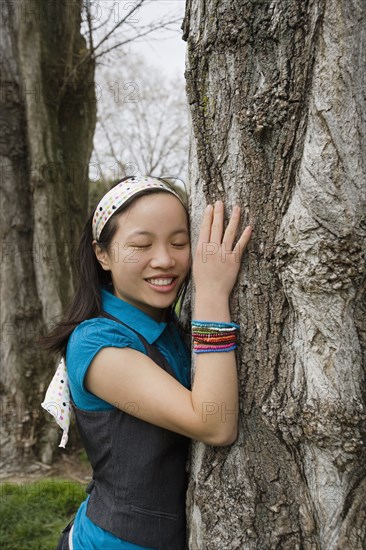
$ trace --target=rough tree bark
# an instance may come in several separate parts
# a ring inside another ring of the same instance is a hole
[[[86,215],[87,203],[88,166],[96,117],[96,105],[94,91],[94,62],[79,63],[86,53],[86,44],[80,32],[82,0],[56,3],[43,0],[12,1],[6,0],[2,4],[0,41],[1,55],[1,84],[0,113],[2,124],[0,143],[1,169],[1,232],[2,242],[1,281],[1,415],[1,466],[16,468],[23,462],[35,456],[49,463],[60,431],[53,422],[48,422],[40,405],[46,387],[54,371],[53,363],[42,354],[36,340],[59,316],[72,292],[72,271],[70,255]]]
[[[362,0],[239,0],[188,0],[183,28],[187,47],[186,82],[191,115],[192,142],[190,159],[193,219],[197,221],[206,202],[224,198],[228,209],[236,202],[242,205],[246,221],[254,224],[254,233],[237,286],[232,295],[232,317],[241,323],[241,344],[238,355],[240,378],[240,436],[231,448],[214,448],[197,443],[193,446],[188,503],[190,549],[333,549],[366,549],[365,392],[364,360],[366,347],[365,284],[366,78],[366,3]],[[225,404],[219,404],[225,420]],[[193,220],[193,235],[199,230]]]

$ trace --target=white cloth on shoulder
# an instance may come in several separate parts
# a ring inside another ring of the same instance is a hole
[[[40,405],[53,416],[58,424],[63,430],[63,434],[60,442],[59,447],[65,448],[68,440],[68,433],[71,413],[70,396],[69,386],[65,360],[62,356],[56,371],[46,392],[44,400]]]

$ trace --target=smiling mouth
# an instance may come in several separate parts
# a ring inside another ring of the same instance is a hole
[[[172,282],[176,279],[172,278],[152,278],[150,279],[146,279],[149,283],[155,286],[168,286],[172,284]]]

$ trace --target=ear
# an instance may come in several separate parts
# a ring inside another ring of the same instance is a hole
[[[108,271],[110,271],[109,258],[107,251],[102,249],[99,245],[96,240],[93,240],[92,244],[94,253],[95,253],[97,259],[103,270]]]

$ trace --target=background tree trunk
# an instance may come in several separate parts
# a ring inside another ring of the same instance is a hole
[[[230,448],[215,448],[198,443],[193,446],[189,498],[189,548],[194,549],[362,549],[366,547],[365,404],[365,224],[366,134],[365,130],[366,4],[361,0],[269,1],[187,0],[183,35],[188,44],[186,77],[191,116],[192,140],[190,158],[193,220],[199,220],[205,203],[224,198],[228,212],[235,203],[242,205],[246,223],[253,223],[254,232],[238,283],[232,295],[232,317],[241,324],[241,345],[238,355],[241,397],[240,436]],[[231,413],[221,403],[223,415]],[[199,230],[193,221],[193,235]]]
[[[49,463],[61,430],[52,421],[48,422],[40,405],[47,385],[54,372],[54,363],[41,352],[36,340],[60,315],[73,290],[71,253],[86,215],[88,192],[88,168],[96,117],[96,105],[94,91],[94,64],[87,55],[86,44],[80,32],[82,0],[55,3],[44,0],[28,0],[24,3],[6,0],[2,3],[0,45],[2,55],[0,111],[2,130],[0,141],[1,169],[1,232],[2,242],[1,281],[1,329],[2,333],[1,360],[1,466],[15,468],[27,459],[37,457]]]

